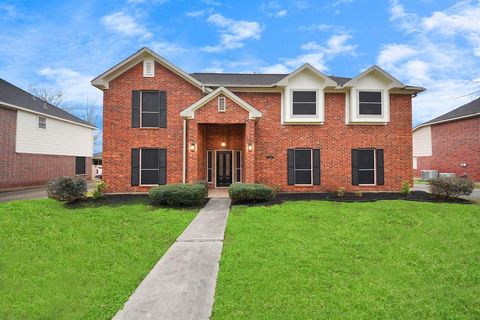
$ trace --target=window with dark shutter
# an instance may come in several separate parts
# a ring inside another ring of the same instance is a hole
[[[317,91],[292,91],[292,115],[317,115]]]
[[[313,184],[316,185],[320,185],[321,176],[320,169],[320,149],[313,149]]]
[[[148,128],[156,128],[160,127],[162,128],[166,127],[166,96],[165,92],[159,91],[142,91],[140,95],[140,109],[141,127]]]
[[[78,175],[82,175],[86,174],[86,157],[75,157],[75,174]]]
[[[295,181],[295,185],[312,185],[312,149],[294,149],[294,167]]]
[[[373,185],[376,183],[376,179],[375,174],[376,174],[375,159],[375,149],[359,149],[358,152],[358,181],[360,185]]]
[[[137,186],[139,185],[139,181],[140,171],[139,173],[140,167],[140,149],[132,149],[131,154],[131,185],[133,186]]]
[[[212,155],[212,150],[208,150],[207,153],[207,182],[210,183],[213,181],[213,165],[212,160],[213,162]]]
[[[382,92],[363,91],[359,91],[359,97],[358,95],[359,103],[359,115],[382,115]]]
[[[166,149],[140,149],[140,185],[151,185],[166,184]]]
[[[242,175],[241,168],[242,164],[241,151],[237,149],[235,157],[236,167],[235,166],[236,173],[235,178],[236,176],[236,182],[241,182]]]

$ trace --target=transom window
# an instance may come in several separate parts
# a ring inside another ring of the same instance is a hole
[[[42,129],[46,129],[47,123],[47,119],[48,118],[44,117],[39,116],[38,119],[38,128]]]
[[[317,91],[292,91],[292,115],[317,115]]]
[[[295,185],[312,185],[312,149],[294,149],[294,165]]]
[[[141,149],[140,168],[140,185],[157,185],[159,181],[159,149]]]
[[[358,99],[359,103],[359,115],[382,115],[382,92],[378,91],[372,92],[374,91],[359,91],[359,95]]]
[[[226,101],[225,97],[219,97],[218,100],[218,111],[221,112],[225,112],[226,110]]]
[[[377,183],[375,179],[376,175],[375,154],[375,150],[373,149],[364,150],[363,148],[358,151],[358,181],[360,185],[373,185]]]
[[[160,96],[158,91],[141,91],[141,127],[153,127],[157,128],[160,127],[161,118],[165,116],[165,110],[160,109]]]

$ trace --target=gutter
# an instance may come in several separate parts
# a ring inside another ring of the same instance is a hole
[[[183,149],[182,168],[182,182],[185,183],[186,183],[186,134],[187,122],[184,118],[183,121]]]
[[[412,129],[414,131],[422,127],[428,126],[450,122],[463,119],[477,117],[475,116],[480,116],[480,113],[473,113],[475,114],[471,114],[463,116],[447,119],[439,121],[421,124]]]

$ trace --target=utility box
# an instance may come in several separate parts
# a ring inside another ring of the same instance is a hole
[[[438,177],[438,170],[421,170],[421,179],[424,180],[430,180],[434,179]]]

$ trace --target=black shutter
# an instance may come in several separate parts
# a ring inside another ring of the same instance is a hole
[[[294,185],[295,183],[294,163],[294,157],[295,157],[294,153],[294,149],[288,149],[287,152],[287,157],[288,177],[288,185]]]
[[[384,150],[382,149],[376,149],[376,159],[377,179],[377,185],[384,185]]]
[[[159,127],[162,128],[166,128],[167,126],[167,107],[166,92],[164,91],[159,91],[159,104],[160,102],[159,109]]]
[[[140,91],[132,91],[132,128],[136,128],[140,127]]]
[[[351,155],[352,163],[352,185],[359,185],[358,165],[358,149],[352,149],[352,157]]]
[[[132,149],[131,152],[131,185],[134,186],[138,186],[139,184],[139,166],[140,156],[139,158],[140,149]]]
[[[159,169],[159,173],[158,175],[159,179],[158,183],[159,185],[163,185],[166,184],[166,168],[167,164],[166,149],[158,149],[158,156],[159,166],[158,164]]]
[[[313,149],[313,184],[316,185],[320,185],[320,149]]]

